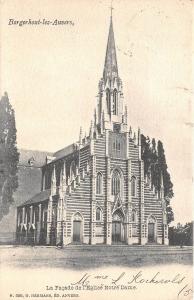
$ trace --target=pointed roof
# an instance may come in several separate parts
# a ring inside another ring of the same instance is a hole
[[[105,61],[103,75],[104,80],[108,79],[106,78],[108,77],[111,79],[118,77],[118,71],[116,53],[116,49],[115,44],[113,26],[112,17],[111,15],[110,22],[109,33],[108,37],[108,41],[107,45]]]
[[[19,205],[18,207],[22,207],[26,205],[31,205],[35,203],[38,203],[48,200],[48,199],[50,195],[51,190],[49,189],[42,191],[36,194],[31,198]]]

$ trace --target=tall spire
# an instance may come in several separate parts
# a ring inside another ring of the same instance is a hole
[[[112,16],[112,6],[111,9],[110,25],[109,30],[108,41],[107,45],[105,61],[103,74],[103,78],[105,81],[108,77],[111,79],[118,77],[118,71],[116,53],[116,49],[115,44],[113,27]]]
[[[96,128],[98,129],[93,132],[97,132],[97,130],[102,134],[105,129],[110,130],[116,130],[122,132],[127,132],[127,111],[124,113],[123,109],[124,105],[122,82],[118,74],[118,70],[115,43],[113,27],[112,12],[113,8],[111,4],[111,11],[109,31],[106,52],[103,74],[98,86],[99,89],[97,107],[97,121]]]

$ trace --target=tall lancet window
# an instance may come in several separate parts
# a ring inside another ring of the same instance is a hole
[[[117,115],[118,113],[118,94],[116,89],[114,89],[113,94],[113,115]]]
[[[116,195],[120,194],[121,190],[121,181],[120,172],[119,174],[118,170],[115,170],[113,173],[112,177],[111,188],[111,193],[112,195]]]
[[[137,191],[137,186],[136,177],[134,176],[132,176],[131,181],[131,195],[134,197],[136,197]]]
[[[108,89],[106,89],[106,97],[107,109],[109,115],[111,112],[111,105],[110,90]]]
[[[102,174],[101,173],[97,173],[96,182],[96,194],[101,195],[102,193]]]

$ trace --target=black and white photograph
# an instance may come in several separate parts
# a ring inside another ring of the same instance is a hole
[[[1,0],[0,34],[1,49],[0,64],[0,261],[0,296],[1,300],[26,299],[95,299],[188,300],[193,299],[193,202],[192,145],[194,122],[192,111],[193,92],[192,87],[192,0],[79,0],[41,0]]]

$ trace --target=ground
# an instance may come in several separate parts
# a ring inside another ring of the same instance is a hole
[[[192,286],[192,247],[153,246],[130,246],[124,245],[112,246],[98,245],[94,246],[86,245],[69,245],[62,249],[57,247],[35,246],[13,246],[0,245],[0,252],[1,271],[0,282],[0,298],[4,300],[9,300],[21,298],[25,300],[32,300],[43,299],[47,300],[54,299],[77,298],[80,300],[93,299],[104,300],[132,299],[141,300],[172,300],[176,299],[181,300],[191,300],[193,291]]]
[[[94,246],[86,245],[69,245],[62,249],[55,247],[37,246],[33,247],[29,246],[0,246],[0,257],[1,265],[4,266],[29,268],[39,268],[43,267],[82,270],[87,269],[111,266],[132,267],[136,267],[160,265],[178,264],[191,265],[192,263],[192,247],[183,247],[183,248],[172,246],[160,246],[156,245],[138,246],[116,245],[114,246],[98,245]]]

